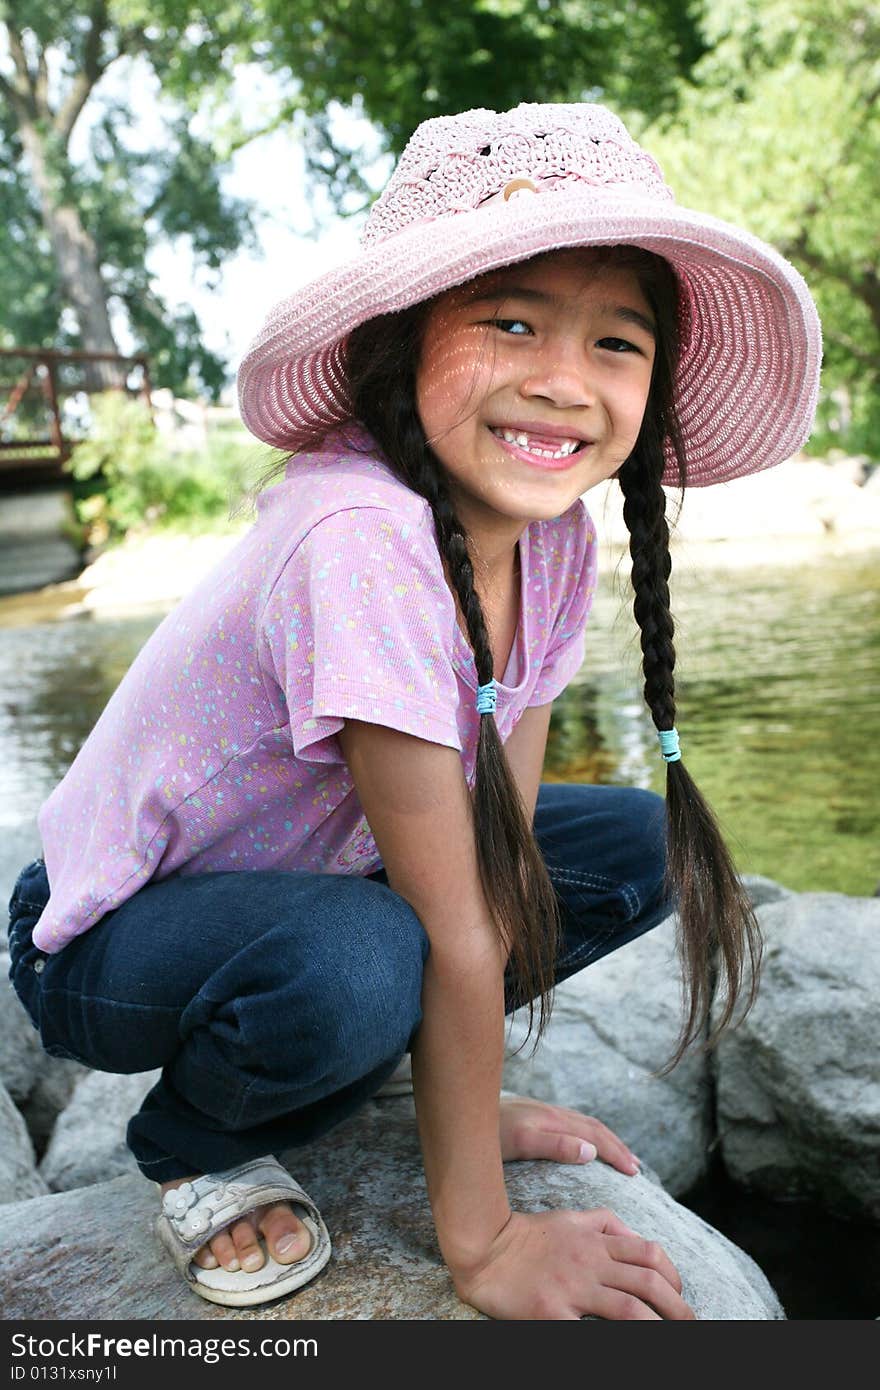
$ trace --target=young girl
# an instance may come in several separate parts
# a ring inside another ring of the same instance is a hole
[[[461,1298],[494,1318],[692,1318],[670,1258],[607,1211],[511,1212],[504,1187],[504,1159],[603,1160],[632,1175],[639,1161],[598,1119],[524,1098],[500,1098],[505,1013],[538,1000],[540,1037],[554,984],[654,926],[677,904],[688,1005],[672,1066],[705,1029],[711,965],[728,995],[716,1038],[747,978],[753,995],[760,952],[756,923],[710,814],[682,763],[676,731],[664,483],[704,485],[768,467],[792,455],[808,436],[817,393],[821,333],[803,280],[773,249],[719,220],[677,207],[654,162],[605,108],[589,105],[522,105],[504,114],[480,109],[420,125],[369,218],[360,255],[277,305],[239,369],[241,413],[251,431],[289,454],[249,533],[152,634],[39,818],[44,856],[22,870],[10,903],[12,979],[48,1051],[110,1072],[163,1071],[127,1132],[139,1169],[163,1189],[159,1233],[196,1294],[230,1306],[259,1303],[304,1284],[328,1262],[331,1242],[316,1206],[271,1155],[320,1137],[379,1091],[410,1051],[417,1120],[439,1246]],[[666,803],[644,790],[539,783],[552,704],[582,664],[597,545],[581,494],[614,475],[623,490],[648,704],[668,766]]]

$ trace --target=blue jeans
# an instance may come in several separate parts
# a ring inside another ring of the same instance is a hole
[[[127,1141],[142,1172],[156,1183],[230,1167],[248,1159],[310,1142],[352,1114],[380,1088],[408,1049],[421,1021],[420,989],[430,941],[410,904],[388,886],[384,870],[366,877],[278,871],[228,872],[152,881],[53,956],[36,949],[30,936],[50,893],[44,861],[40,858],[21,871],[10,900],[10,977],[47,1051],[107,1072],[136,1073],[161,1067],[161,1077],[128,1124]],[[541,784],[534,831],[559,900],[565,936],[557,960],[556,983],[653,927],[672,910],[664,895],[664,802],[646,790],[575,784]]]

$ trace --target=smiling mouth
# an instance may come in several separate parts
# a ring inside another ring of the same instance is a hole
[[[515,431],[498,427],[490,427],[490,432],[498,438],[523,449],[536,456],[552,460],[561,460],[571,456],[585,448],[589,441],[573,437],[552,440],[546,436],[536,434],[532,435],[521,431]]]

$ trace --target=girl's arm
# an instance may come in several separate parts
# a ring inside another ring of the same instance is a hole
[[[506,957],[484,896],[479,876],[469,795],[458,751],[377,725],[347,720],[339,739],[384,864],[390,886],[410,903],[428,934],[431,946],[423,977],[423,1018],[413,1050],[413,1082],[428,1191],[443,1257],[452,1271],[481,1259],[510,1217],[500,1149],[499,1110],[504,1034],[503,975]]]
[[[458,751],[378,725],[346,720],[339,740],[384,864],[390,886],[410,902],[430,939],[430,951],[423,975],[423,1019],[413,1049],[414,1091],[428,1190],[441,1250],[460,1297],[494,1318],[577,1318],[591,1312],[606,1318],[693,1318],[681,1295],[681,1280],[662,1247],[641,1238],[608,1210],[511,1213],[504,1184],[499,1118],[504,1032],[503,978],[505,955],[480,882],[469,796]]]

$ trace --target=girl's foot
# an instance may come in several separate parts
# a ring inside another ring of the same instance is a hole
[[[218,1234],[193,1257],[194,1262],[204,1269],[213,1269],[220,1265],[231,1273],[241,1269],[251,1273],[265,1265],[265,1254],[260,1242],[261,1234],[272,1257],[281,1264],[291,1264],[304,1258],[312,1247],[310,1233],[285,1201],[266,1206],[259,1206]],[[161,1195],[185,1182],[195,1180],[191,1177],[178,1179],[161,1185]]]

